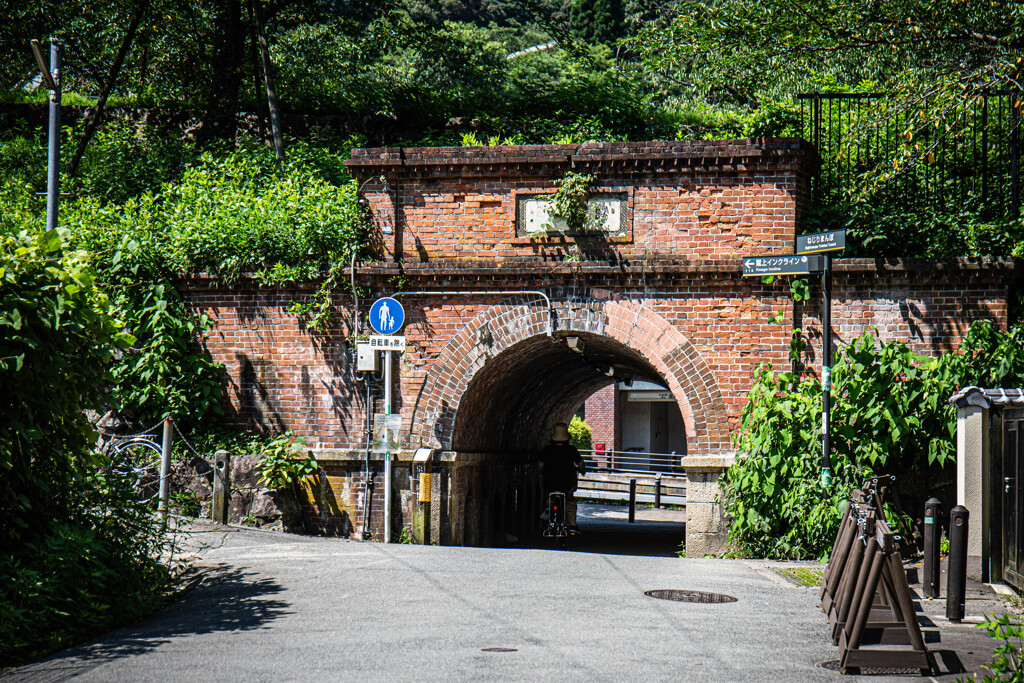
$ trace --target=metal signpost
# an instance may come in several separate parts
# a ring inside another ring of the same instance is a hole
[[[847,239],[845,230],[807,235],[796,237],[796,254],[820,254],[823,260],[822,275],[823,314],[822,319],[822,368],[821,372],[822,390],[822,450],[821,481],[824,486],[828,486],[832,477],[830,458],[830,431],[832,350],[831,333],[831,256],[829,252],[843,250]]]
[[[845,249],[846,239],[845,230],[797,236],[794,254],[750,257],[743,258],[743,277],[785,275],[801,275],[821,272],[822,276],[823,310],[822,320],[823,340],[821,377],[822,385],[822,447],[821,480],[823,486],[828,486],[832,478],[830,451],[831,368],[832,358],[831,329],[831,252]]]
[[[48,165],[47,180],[47,200],[46,227],[48,231],[56,228],[60,192],[59,188],[60,138],[62,89],[61,76],[63,42],[54,38],[50,38],[49,66],[47,64],[38,40],[31,40],[30,45],[41,72],[42,82],[49,91]]]
[[[405,314],[402,305],[393,297],[383,297],[374,302],[370,310],[370,326],[381,336],[369,338],[371,346],[384,351],[384,355],[385,417],[383,431],[390,432],[396,439],[384,438],[383,443],[385,451],[384,472],[384,543],[389,543],[391,535],[392,508],[391,493],[392,468],[391,451],[397,448],[397,431],[395,421],[391,418],[392,394],[392,353],[396,350],[400,351],[405,349],[405,337],[391,337],[401,329],[405,320]]]
[[[768,256],[748,257],[743,259],[743,277],[782,275],[802,275],[820,271],[822,267],[821,257],[813,256],[784,255],[780,256]]]

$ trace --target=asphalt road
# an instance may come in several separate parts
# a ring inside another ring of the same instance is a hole
[[[188,544],[196,554],[201,580],[177,602],[149,619],[10,673],[4,680],[162,681],[456,680],[717,681],[854,681],[818,665],[839,655],[826,636],[826,620],[817,605],[817,589],[796,586],[773,571],[774,563],[680,558],[674,556],[609,554],[587,546],[580,536],[579,547],[563,551],[535,548],[486,549],[389,545],[287,535],[240,528],[198,524]],[[687,589],[722,593],[737,597],[736,603],[700,604],[656,600],[643,594],[649,589]],[[601,530],[592,530],[591,543],[602,544]],[[670,537],[679,527],[666,526],[662,531]],[[874,676],[868,680],[908,680]]]

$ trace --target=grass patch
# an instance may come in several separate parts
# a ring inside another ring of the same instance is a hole
[[[792,568],[771,568],[776,573],[799,586],[816,587],[821,585],[823,578],[823,568],[790,567]]]

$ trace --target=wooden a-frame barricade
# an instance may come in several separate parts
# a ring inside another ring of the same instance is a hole
[[[918,623],[899,549],[899,536],[892,532],[885,519],[883,504],[887,479],[870,479],[863,489],[853,493],[844,513],[829,561],[824,571],[821,592],[822,608],[828,617],[833,643],[840,647],[840,667],[844,672],[857,673],[863,667],[918,669],[926,676],[932,671],[932,660]]]

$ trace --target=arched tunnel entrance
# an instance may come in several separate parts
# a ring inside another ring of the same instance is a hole
[[[568,422],[582,403],[598,389],[618,381],[645,381],[666,383],[656,369],[635,350],[610,337],[586,332],[571,332],[552,336],[538,335],[518,343],[487,362],[470,381],[456,412],[451,444],[452,450],[472,452],[512,452],[539,451],[547,442],[553,425],[558,422]]]
[[[493,546],[518,545],[542,545],[540,512],[546,507],[539,466],[540,452],[548,442],[555,423],[569,422],[590,395],[608,385],[648,382],[667,387],[669,382],[643,354],[611,336],[591,332],[568,331],[530,336],[487,358],[469,380],[455,411],[449,449],[455,456],[452,484],[454,527],[463,544]],[[605,502],[580,505],[580,526],[584,533],[570,544],[579,548],[599,542],[607,546],[611,537],[632,528],[632,543],[655,527],[647,524],[614,527],[613,519],[627,520],[625,507],[618,513]],[[674,518],[680,522],[669,526],[669,547],[675,550],[685,534],[680,511]],[[691,423],[686,432],[692,434],[692,414],[686,396],[676,398]],[[596,510],[602,518],[600,525],[591,524]],[[664,535],[666,529],[664,522],[659,528]],[[628,478],[618,477],[628,487]],[[589,533],[600,526],[600,534]]]

